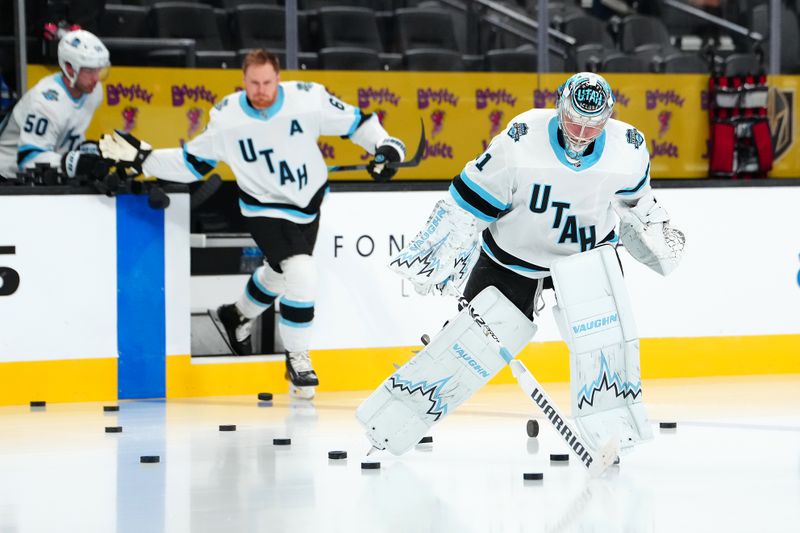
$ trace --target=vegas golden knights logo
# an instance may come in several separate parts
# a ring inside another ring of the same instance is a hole
[[[777,161],[789,148],[793,144],[794,138],[794,91],[788,90],[782,90],[773,87],[769,89],[768,106],[768,115],[774,151],[774,159]]]

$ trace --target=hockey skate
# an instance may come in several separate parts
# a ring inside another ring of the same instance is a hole
[[[219,320],[223,326],[227,335],[230,347],[235,355],[253,355],[250,332],[252,321],[245,318],[236,308],[234,304],[227,304],[219,307],[216,312]],[[239,340],[240,336],[243,340]]]
[[[290,352],[286,351],[286,367],[285,378],[290,381],[289,393],[292,398],[311,400],[315,394],[315,388],[319,383],[317,376],[312,366],[308,351]]]

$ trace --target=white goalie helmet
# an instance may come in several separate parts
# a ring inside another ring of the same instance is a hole
[[[556,106],[559,124],[566,146],[567,155],[573,159],[579,158],[589,144],[595,140],[602,132],[605,125],[612,114],[615,100],[612,90],[606,80],[598,74],[587,72],[582,72],[574,75],[559,87]]]
[[[73,87],[81,68],[106,69],[110,67],[109,51],[99,38],[85,30],[76,30],[65,33],[58,44],[58,60],[60,68],[70,83]],[[71,64],[73,71],[72,77],[67,73],[66,64]],[[101,73],[102,80],[105,73]]]

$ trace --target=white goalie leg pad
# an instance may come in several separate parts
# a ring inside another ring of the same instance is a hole
[[[619,438],[622,450],[653,437],[642,400],[639,355],[639,339],[629,298],[615,251],[611,246],[602,246],[592,250],[554,261],[551,270],[558,303],[553,310],[560,331],[570,350],[570,372],[572,412],[579,430],[590,446],[596,449],[613,437]]]
[[[471,304],[479,315],[483,318],[505,347],[501,354],[494,340],[488,337],[465,308],[438,333],[425,348],[382,383],[357,409],[356,416],[366,429],[368,438],[374,447],[399,455],[411,449],[429,430],[433,425],[468,399],[504,367],[529,342],[537,327],[495,287],[487,287],[472,300]]]

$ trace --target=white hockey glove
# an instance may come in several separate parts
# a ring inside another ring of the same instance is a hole
[[[676,268],[682,257],[685,246],[685,235],[679,230],[668,225],[669,216],[665,209],[660,205],[651,194],[642,198],[633,208],[621,203],[616,205],[617,211],[620,217],[620,241],[632,256],[637,260],[661,275],[666,276]]]
[[[478,258],[478,238],[479,234],[475,217],[457,206],[449,197],[438,201],[425,226],[404,249],[399,252],[390,262],[389,268],[411,282],[418,293],[424,295],[434,292],[441,292],[445,285],[452,282],[459,286],[467,277]]]
[[[376,181],[388,181],[397,173],[397,169],[387,167],[385,163],[403,161],[405,154],[405,144],[400,140],[393,137],[388,137],[379,144],[376,149],[374,158],[369,162],[367,170]]]
[[[112,134],[105,134],[100,138],[99,147],[103,157],[132,167],[140,173],[142,172],[142,164],[152,151],[152,147],[146,142],[138,139],[132,135],[115,129]]]

